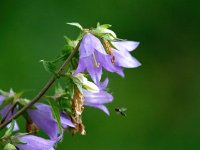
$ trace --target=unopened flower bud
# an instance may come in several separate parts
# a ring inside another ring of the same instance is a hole
[[[80,80],[83,85],[83,87],[89,91],[93,92],[96,93],[94,92],[99,92],[99,88],[96,86],[98,85],[96,85],[92,82],[88,81],[88,79],[81,73],[77,73],[79,74],[75,75],[76,78]]]

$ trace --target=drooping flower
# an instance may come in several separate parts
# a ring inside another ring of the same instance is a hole
[[[113,98],[113,96],[107,92],[105,91],[105,87],[106,88],[108,83],[108,79],[106,79],[103,83],[99,83],[98,86],[100,90],[98,93],[95,93],[84,89],[83,91],[84,101],[84,105],[97,108],[102,110],[103,111],[108,115],[109,115],[109,111],[108,110],[104,105],[104,104],[112,102]]]
[[[54,150],[54,146],[57,142],[57,140],[49,140],[39,137],[32,135],[22,135],[24,136],[19,136],[18,139],[21,143],[22,141],[22,144],[16,144],[16,147],[20,150]]]
[[[138,60],[131,56],[130,52],[134,50],[138,47],[139,43],[140,42],[128,41],[120,41],[116,42],[112,42],[112,43],[117,49],[117,50],[113,48],[112,47],[113,54],[110,55],[115,58],[114,63],[113,61],[114,65],[121,67],[128,68],[134,68],[140,66],[141,64]]]
[[[56,121],[54,117],[53,116],[50,106],[42,103],[36,103],[35,106],[38,109],[30,109],[29,108],[28,113],[32,121],[36,124],[38,128],[45,132],[52,140],[57,139],[59,133],[59,129]],[[67,128],[68,126],[73,127],[74,127],[73,122],[72,124],[71,120],[66,114],[62,113],[61,114],[61,122],[63,129]]]
[[[9,104],[7,105],[2,109],[0,110],[0,114],[2,117],[3,119],[9,110],[11,106],[11,104]],[[10,117],[16,113],[17,109],[16,107],[14,110],[9,113],[5,119],[5,121],[9,119]],[[19,130],[19,127],[17,123],[16,122],[15,120],[14,122],[14,129],[12,130],[17,131]],[[2,104],[5,99],[5,97],[1,95],[0,96],[0,105],[2,105]],[[5,127],[9,128],[11,124],[9,124]]]
[[[115,45],[117,49],[112,48],[110,44],[107,40],[103,39],[102,42],[96,37],[90,33],[86,33],[88,34],[85,34],[80,45],[79,50],[79,63],[77,68],[74,74],[75,74],[86,71],[87,70],[91,77],[94,82],[97,83],[100,81],[102,73],[102,68],[110,72],[115,72],[124,77],[123,68],[121,67],[130,68],[138,67],[140,64],[135,58],[130,55],[129,51],[133,50],[134,49],[138,46],[138,42],[124,41],[117,42],[113,42],[113,45]],[[103,43],[104,45],[101,44]]]
[[[85,34],[80,45],[79,52],[79,63],[77,69],[74,74],[81,73],[79,72],[83,72],[86,70],[90,75],[93,81],[96,83],[100,81],[102,73],[102,68],[104,68],[109,71],[112,72],[118,72],[119,74],[122,72],[121,68],[113,66],[114,65],[108,65],[108,64],[105,58],[109,56],[104,49],[103,45],[101,44],[100,40],[93,35],[89,33],[87,34]]]

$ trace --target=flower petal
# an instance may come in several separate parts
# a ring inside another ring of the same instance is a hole
[[[11,105],[12,104],[9,104],[2,109],[0,111],[1,116],[4,117],[9,109],[10,109]],[[11,116],[15,114],[17,110],[17,108],[15,108],[13,112],[10,112],[7,116],[5,120],[9,120],[7,119],[11,118]],[[16,121],[14,119],[14,129],[12,130],[17,131],[19,130],[19,127]],[[11,124],[9,124],[5,127],[8,128],[9,128]],[[2,103],[4,99],[3,97],[2,101]]]
[[[73,74],[73,75],[77,75],[79,73],[84,72],[84,71],[86,67],[84,63],[83,58],[80,58],[79,61],[78,66],[76,70]]]
[[[2,104],[5,98],[3,97],[5,96],[0,95],[0,106]]]
[[[75,127],[71,120],[69,116],[64,113],[62,113],[60,114],[62,126],[64,129],[68,127],[68,126],[73,127]]]
[[[105,55],[107,55],[107,54],[103,46],[98,38],[93,35],[88,33],[88,34],[86,35],[90,37],[90,41],[91,43],[89,44],[92,44],[94,50],[96,50],[101,53]],[[94,52],[93,50],[92,54]]]
[[[115,72],[122,76],[123,76],[122,72],[123,74],[122,68],[118,66],[111,62],[111,60],[113,56],[109,55],[104,55],[98,52],[95,52],[96,55],[95,55],[97,59],[98,62],[100,62],[100,65],[105,69],[110,72]]]
[[[99,82],[101,78],[102,72],[102,67],[100,63],[99,66],[96,66],[94,60],[95,59],[91,56],[91,57],[86,58],[88,59],[84,59],[84,63],[86,66],[87,70],[91,77],[94,82],[95,83]]]
[[[86,106],[94,107],[99,109],[103,111],[108,115],[110,115],[110,114],[107,108],[103,105],[90,104],[86,104]]]
[[[93,54],[95,50],[96,50],[103,54],[107,55],[107,53],[105,51],[103,46],[98,38],[93,35],[89,33],[87,34],[85,34],[80,45],[79,51],[80,55],[80,59],[81,58],[87,57]]]
[[[14,126],[13,131],[19,131],[19,127],[15,119],[14,122]],[[8,128],[11,126],[11,123],[10,123],[5,127]]]
[[[92,34],[85,34],[81,42],[79,49],[80,58],[88,57],[89,56],[93,54],[95,45],[94,41],[95,42],[93,38],[94,37],[90,35]]]
[[[119,66],[129,68],[134,68],[140,66],[141,64],[138,60],[131,56],[131,55],[128,51],[124,50],[114,50],[113,48],[113,52],[115,57],[115,62],[117,66]]]
[[[118,42],[112,42],[113,45],[119,50],[133,51],[134,50],[139,46],[139,42],[131,41],[120,41]]]
[[[52,114],[51,107],[45,104],[40,103],[36,103],[35,105],[37,109],[29,109],[28,112],[30,117],[35,124],[42,130],[52,139],[56,139],[59,133],[59,131],[57,123]]]
[[[21,141],[27,144],[18,144],[16,145],[18,149],[19,148],[21,150],[54,150],[54,146],[56,142],[57,141],[47,140],[46,139],[31,135],[27,135],[23,136],[20,136],[19,139]]]
[[[106,89],[107,85],[108,85],[109,79],[107,78],[102,82],[97,83],[97,87],[98,86],[100,90],[102,90]]]
[[[113,98],[114,97],[110,94],[104,91],[100,91],[99,93],[95,93],[85,90],[83,90],[84,100],[84,104],[95,104],[100,105],[98,104],[103,104],[107,103],[112,102]]]

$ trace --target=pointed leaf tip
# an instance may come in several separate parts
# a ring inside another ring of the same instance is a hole
[[[77,27],[78,28],[81,30],[83,30],[83,28],[79,23],[73,22],[71,23],[66,23],[66,24]]]
[[[52,109],[52,113],[57,122],[60,134],[62,134],[63,130],[62,132],[62,126],[60,117],[60,113],[58,104],[56,103],[57,102],[52,99],[49,99],[48,101]]]

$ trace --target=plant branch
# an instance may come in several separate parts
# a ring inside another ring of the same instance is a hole
[[[52,85],[56,80],[57,79],[54,75],[46,84],[36,96],[26,105],[15,114],[9,119],[3,123],[1,124],[0,125],[0,130],[4,128],[7,125],[13,120],[20,116],[23,113],[29,108],[33,105],[40,100],[40,99],[47,91]],[[57,72],[58,76],[59,75],[63,72],[65,68],[70,62],[73,57],[78,49],[80,44],[80,41],[75,48],[74,48],[69,56]]]

